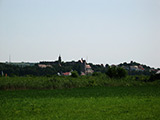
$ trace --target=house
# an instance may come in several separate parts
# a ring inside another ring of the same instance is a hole
[[[139,70],[140,71],[144,71],[145,70],[142,65],[140,65],[138,66]]]
[[[79,59],[79,62],[81,66],[81,75],[85,75],[92,74],[94,72],[91,67],[91,66],[87,64],[86,60],[83,60],[83,57],[80,61]]]
[[[47,68],[48,67],[52,68],[52,66],[51,65],[39,64],[38,63],[38,67],[43,68]]]
[[[66,72],[61,74],[64,76],[71,76],[73,74],[70,72]]]
[[[130,70],[139,71],[144,71],[146,69],[142,68],[144,67],[140,65],[138,66],[134,65],[136,66],[130,66]]]
[[[85,74],[92,74],[94,72],[91,67],[90,65],[85,65]]]
[[[130,66],[130,70],[134,70],[137,71],[138,70],[138,66],[134,65],[136,66]]]
[[[83,72],[81,72],[81,76],[84,76],[86,74]]]
[[[159,69],[156,73],[156,74],[160,74],[160,70]]]

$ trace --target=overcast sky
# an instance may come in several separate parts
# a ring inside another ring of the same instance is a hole
[[[160,0],[0,0],[0,62],[4,62],[9,61],[9,55],[11,55],[11,62],[36,62],[44,60],[51,60],[53,61],[57,59],[60,53],[63,61],[79,60],[81,58],[88,59],[88,61],[97,64],[118,64],[124,62],[136,61],[156,68],[160,66]]]

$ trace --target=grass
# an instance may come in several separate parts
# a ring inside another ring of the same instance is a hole
[[[124,86],[92,87],[79,88],[67,89],[45,90],[22,90],[8,91],[0,90],[0,119],[3,120],[160,120],[160,86],[154,86],[148,85],[150,86]]]

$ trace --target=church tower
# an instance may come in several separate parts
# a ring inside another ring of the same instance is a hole
[[[60,64],[62,61],[60,54],[58,58],[58,63]]]

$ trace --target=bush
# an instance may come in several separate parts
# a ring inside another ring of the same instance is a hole
[[[152,82],[156,80],[160,80],[160,74],[152,74],[149,79],[149,82]]]
[[[101,76],[103,74],[99,72],[95,72],[91,75],[94,76]]]
[[[114,67],[116,66],[112,67],[109,67],[106,73],[106,75],[107,75],[111,78],[121,78],[126,77],[127,73],[126,70],[120,67]]]
[[[71,75],[71,77],[77,78],[79,76],[77,72],[78,71],[73,71]]]
[[[119,78],[122,78],[127,76],[127,72],[124,68],[118,67],[117,69],[117,73]]]

